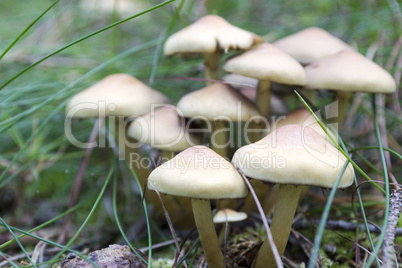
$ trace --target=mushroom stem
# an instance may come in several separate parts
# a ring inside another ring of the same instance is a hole
[[[256,104],[262,116],[268,119],[269,115],[270,115],[270,107],[271,87],[271,81],[259,80],[257,87]]]
[[[336,94],[336,99],[338,102],[338,122],[339,126],[337,127],[340,127],[344,120],[346,116],[351,101],[353,97],[353,93],[351,92],[341,91],[337,91]]]
[[[210,144],[211,142],[210,148],[222,157],[227,158],[227,144],[226,121],[219,120],[217,121],[213,121],[212,124],[211,135]]]
[[[166,151],[162,151],[162,163],[164,163],[172,159],[175,155],[175,153],[174,152]]]
[[[220,67],[220,58],[221,54],[219,50],[218,51],[211,53],[205,53],[204,55],[205,75],[206,79],[219,80],[221,80]],[[207,85],[209,85],[213,83],[212,81],[207,81]]]
[[[201,199],[191,199],[192,203],[193,212],[195,221],[199,235],[201,244],[203,249],[205,258],[209,268],[220,268],[224,267],[224,259],[219,243],[214,224],[209,200]]]
[[[258,121],[254,121],[254,120],[248,124],[247,139],[248,144],[250,144],[256,142],[261,139],[261,138],[266,132],[264,130],[264,123],[262,120]]]
[[[272,222],[270,227],[273,238],[279,254],[281,256],[283,255],[289,236],[295,213],[299,200],[302,189],[306,188],[308,186],[292,185],[287,185],[285,184],[280,186],[273,217]],[[254,268],[274,267],[277,265],[271,249],[269,242],[265,239],[260,249],[255,264]]]

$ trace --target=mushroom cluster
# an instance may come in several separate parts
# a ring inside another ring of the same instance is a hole
[[[176,226],[185,226],[184,222],[196,225],[205,257],[209,267],[223,267],[225,262],[221,249],[222,243],[217,236],[214,223],[232,220],[229,208],[243,210],[242,219],[255,208],[249,204],[254,202],[243,179],[249,179],[268,217],[273,210],[271,228],[274,243],[280,255],[284,253],[298,203],[309,186],[346,188],[353,183],[354,169],[347,159],[327,137],[328,133],[337,141],[337,134],[324,124],[324,130],[306,108],[299,108],[288,112],[289,105],[279,99],[278,109],[274,113],[283,115],[285,120],[268,121],[273,111],[271,93],[274,87],[312,90],[323,89],[336,90],[339,107],[338,121],[344,117],[353,91],[389,93],[395,91],[395,82],[386,71],[354,50],[349,45],[322,29],[315,27],[306,29],[270,44],[264,43],[261,37],[232,25],[217,15],[208,15],[169,37],[164,44],[165,56],[201,54],[204,58],[206,87],[188,92],[177,102],[177,107],[170,105],[169,99],[161,93],[150,88],[128,74],[113,74],[73,97],[67,107],[68,114],[79,106],[73,117],[98,117],[119,116],[124,119],[116,121],[116,134],[120,148],[125,150],[127,156],[134,154],[144,157],[139,147],[147,145],[163,159],[151,168],[133,165],[142,185],[147,185],[148,189],[162,194],[162,201]],[[255,258],[254,268],[275,267],[276,263],[271,245],[265,240]],[[221,70],[243,77],[249,91],[247,97],[228,83],[221,81]],[[159,211],[164,212],[156,194],[152,192],[146,195]],[[190,126],[194,120],[207,129],[202,135]],[[243,52],[224,60],[220,58],[229,51]],[[113,107],[110,111],[101,113],[97,106],[101,101],[105,107]],[[234,123],[239,126],[235,134],[241,138],[241,144],[234,142]],[[211,199],[219,211],[213,219]],[[246,129],[251,126],[259,130],[248,136]],[[216,202],[227,199],[236,201]]]

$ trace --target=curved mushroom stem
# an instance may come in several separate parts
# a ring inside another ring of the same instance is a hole
[[[280,187],[276,203],[275,209],[270,228],[273,236],[273,239],[277,248],[279,255],[282,256],[284,252],[289,236],[294,217],[295,212],[298,204],[301,191],[309,186],[291,185],[280,185]],[[260,249],[254,267],[256,268],[275,267],[276,263],[269,242],[265,240]]]
[[[338,91],[336,93],[336,99],[338,102],[338,122],[339,126],[337,127],[341,127],[342,124],[345,119],[351,101],[353,97],[353,93],[352,92]]]
[[[271,82],[269,81],[259,80],[257,87],[256,104],[259,110],[261,115],[266,118],[269,119],[270,111],[270,107],[271,87]]]
[[[211,136],[210,143],[211,143],[210,148],[218,154],[224,158],[227,158],[227,135],[226,128],[227,122],[225,121],[220,120],[211,122],[212,124]]]
[[[201,244],[204,252],[205,258],[209,267],[214,268],[220,268],[224,267],[224,259],[219,243],[214,224],[209,200],[199,199],[192,199],[192,204],[194,216],[195,221],[199,235]]]
[[[219,50],[216,51],[212,53],[205,53],[204,56],[205,74],[205,78],[208,79],[217,80],[221,80],[220,67],[220,60],[221,54]],[[213,83],[215,83],[211,81],[207,81],[207,85],[209,85]]]

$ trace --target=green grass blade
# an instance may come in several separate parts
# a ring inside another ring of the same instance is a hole
[[[155,44],[158,40],[153,40],[143,44],[129,49],[121,53],[113,58],[108,60],[94,68],[67,86],[62,89],[58,92],[47,99],[40,104],[25,111],[11,118],[0,123],[0,133],[5,131],[18,121],[23,119],[31,115],[45,106],[58,98],[62,97],[66,97],[70,94],[68,91],[76,86],[81,82],[91,76],[112,64],[117,61],[133,53],[140,51],[149,47],[150,46]]]
[[[153,59],[153,62],[151,72],[149,79],[149,83],[152,84],[154,80],[156,74],[159,61],[161,55],[162,47],[169,33],[171,32],[175,22],[186,0],[182,0],[179,5],[171,19],[169,24],[167,28],[163,34],[163,39],[162,37],[156,47]]]
[[[46,126],[48,122],[54,116],[59,112],[66,102],[65,100],[64,102],[59,105],[43,120],[41,124],[35,131],[27,140],[25,143],[15,155],[11,162],[10,163],[4,170],[0,177],[0,182],[2,181],[9,170],[20,157],[29,146],[34,137],[38,135]],[[5,184],[0,184],[3,185]]]
[[[199,242],[199,236],[196,241],[195,241],[191,247],[182,258],[177,264],[177,267],[180,267],[181,265],[190,253],[196,248],[198,248],[199,244],[200,240]]]
[[[7,81],[2,85],[0,86],[0,90],[1,90],[13,81],[19,77],[26,72],[42,62],[55,55],[74,45],[79,43],[89,38],[107,30],[118,25],[147,13],[166,5],[176,0],[168,0],[164,2],[163,2],[148,9],[127,18],[111,24],[83,37],[76,40],[57,50],[49,54],[41,59],[30,65],[19,73]]]
[[[389,214],[390,200],[390,187],[389,182],[388,171],[385,159],[383,146],[382,143],[381,136],[378,119],[378,110],[380,109],[379,105],[375,103],[376,96],[381,96],[373,93],[373,98],[374,120],[374,126],[377,140],[381,159],[381,162],[383,167],[385,187],[385,194],[386,202],[384,214],[384,220],[381,233],[378,239],[376,247],[374,248],[373,255],[371,255],[365,266],[370,268],[375,256],[376,257],[382,246],[385,235]]]
[[[81,203],[69,209],[57,216],[52,219],[49,220],[28,231],[27,232],[27,233],[31,233],[44,227],[54,222],[68,214],[75,211],[83,205],[82,203]],[[10,244],[16,240],[14,239],[12,239],[0,245],[0,249]],[[22,234],[17,237],[19,239],[27,235],[23,234]]]
[[[361,150],[379,149],[381,148],[379,146],[362,146],[364,147],[359,147],[349,151],[352,152],[353,152]],[[387,148],[382,148],[384,150],[389,152],[393,154],[397,157],[402,160],[402,155],[395,151],[391,149]]]
[[[7,256],[6,257],[4,253],[0,251],[0,256],[10,264],[14,267],[18,268],[18,266],[11,260],[9,260]]]
[[[53,3],[29,25],[14,41],[10,44],[0,56],[0,61],[8,51],[14,46],[27,31],[32,28],[33,25],[37,22],[51,9],[61,0],[57,0]]]
[[[39,105],[30,109],[23,113],[16,116],[15,121],[9,123],[8,128],[7,126],[2,129],[0,129],[0,133],[13,125],[17,120],[21,120],[26,117],[30,115],[55,99],[59,95],[72,88],[85,79],[105,68],[110,64],[134,52],[136,52],[148,47],[157,41],[154,40],[133,48],[132,48],[101,64],[85,74],[66,87],[61,90],[50,98]],[[14,156],[9,166],[5,168],[3,172],[0,176],[0,182],[2,182],[4,178],[7,173],[11,167],[19,158],[28,146],[35,136],[39,135],[42,130],[46,127],[46,123],[52,118],[63,108],[67,101],[67,99],[60,104],[42,121],[40,126],[31,136],[21,148],[19,152]],[[0,127],[1,126],[4,122],[0,123]],[[1,186],[5,185],[2,183]]]
[[[302,102],[303,104],[309,111],[315,119],[322,129],[327,135],[338,149],[348,160],[360,174],[368,180],[379,190],[385,195],[385,191],[378,185],[360,168],[349,156],[345,151],[344,149],[339,146],[332,136],[327,130],[324,126],[323,124],[314,113],[310,107],[298,92],[296,90],[294,91]]]
[[[148,266],[149,268],[151,267],[152,253],[152,243],[151,228],[148,214],[146,202],[144,197],[142,203],[142,204],[144,211],[147,225],[148,239]],[[139,190],[141,196],[142,198],[144,194],[142,190],[142,186],[135,172],[129,164],[125,161],[126,167],[129,168],[129,169],[131,173],[134,178]]]
[[[40,241],[42,241],[52,246],[60,248],[61,248],[65,247],[61,245],[52,241],[46,239],[35,235],[18,228],[10,226],[9,227],[10,229],[17,232],[21,233],[25,235],[36,239]],[[68,248],[66,250],[72,253],[73,253],[83,259],[94,265],[97,265],[91,260],[90,260],[83,255],[79,252],[75,250]],[[5,226],[3,223],[0,223],[0,226],[6,227]]]
[[[3,224],[3,225],[9,232],[13,237],[17,243],[19,247],[20,247],[24,254],[32,265],[36,268],[37,267],[30,257],[29,256],[25,249],[22,245],[17,237],[11,229],[9,225],[7,225],[5,221],[0,216],[0,220]]]
[[[357,190],[356,190],[358,197],[360,207],[363,220],[365,226],[369,241],[371,247],[374,248],[374,244],[369,228],[369,226],[366,215],[364,210],[364,206],[361,195],[360,190],[358,187],[356,176],[354,176],[355,185]],[[379,260],[377,256],[375,256],[378,267],[381,267]],[[355,211],[354,209],[353,211]],[[352,204],[353,206],[353,203]]]
[[[148,265],[148,262],[145,260],[143,258],[132,245],[125,234],[119,220],[117,209],[117,197],[116,199],[117,193],[117,176],[115,176],[113,184],[113,207],[116,223],[120,231],[120,232],[127,244],[133,251],[137,256],[139,258],[145,263]]]
[[[114,167],[112,167],[109,173],[101,190],[91,210],[79,229],[78,229],[76,233],[68,242],[62,249],[53,259],[56,259],[60,257],[74,242],[86,225],[89,220],[90,219],[101,200],[108,184],[113,173]]]
[[[318,256],[319,249],[322,239],[324,233],[325,227],[331,207],[337,189],[341,179],[349,163],[350,162],[346,161],[341,172],[334,185],[327,200],[324,210],[322,214],[320,223],[315,236],[312,252],[308,266],[308,268],[315,268],[316,262],[316,260]]]

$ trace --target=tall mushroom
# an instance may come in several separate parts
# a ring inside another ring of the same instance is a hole
[[[151,174],[148,181],[148,188],[154,190],[171,195],[183,196],[191,198],[192,206],[195,220],[204,254],[209,267],[214,268],[224,267],[224,258],[221,250],[213,221],[210,203],[210,199],[224,199],[243,198],[247,195],[248,190],[241,176],[233,165],[210,149],[204,146],[194,146],[180,153],[169,161],[156,168]]]
[[[252,33],[232,25],[222,18],[215,15],[208,15],[201,18],[197,21],[189,26],[177,32],[168,38],[164,46],[164,54],[168,56],[176,54],[186,55],[191,54],[204,54],[205,76],[208,79],[221,80],[219,65],[220,67],[220,56],[222,51],[237,50],[246,50],[262,42],[262,38]]]
[[[336,91],[336,100],[338,100],[338,122],[342,123],[345,117],[354,92],[381,93],[393,93],[396,89],[395,81],[390,74],[378,65],[357,52],[350,50],[342,50],[334,55],[311,64],[305,67],[307,79],[306,88],[312,90],[327,89]]]
[[[185,117],[202,117],[208,120],[212,125],[211,148],[216,152],[223,157],[228,157],[227,152],[228,135],[226,127],[229,120],[233,122],[243,122],[254,118],[259,121],[260,117],[258,110],[252,102],[240,93],[226,84],[220,83],[215,83],[206,87],[187,94],[181,98],[176,107],[178,107]]]
[[[273,239],[280,255],[283,255],[301,192],[307,185],[314,185],[329,188],[334,186],[347,160],[336,148],[331,145],[315,131],[311,128],[300,125],[286,125],[257,142],[238,149],[232,159],[233,164],[241,169],[247,177],[281,185],[279,191],[270,228],[273,235]],[[275,260],[268,242],[264,241],[255,263],[255,268],[275,267]],[[349,162],[339,184],[339,188],[349,187],[353,182],[354,170]]]
[[[263,117],[268,118],[270,114],[270,106],[271,82],[293,85],[297,85],[304,86],[306,81],[303,67],[298,62],[288,55],[283,52],[273,45],[265,43],[256,48],[231,59],[226,62],[222,68],[226,71],[258,79],[256,103],[259,110]]]

